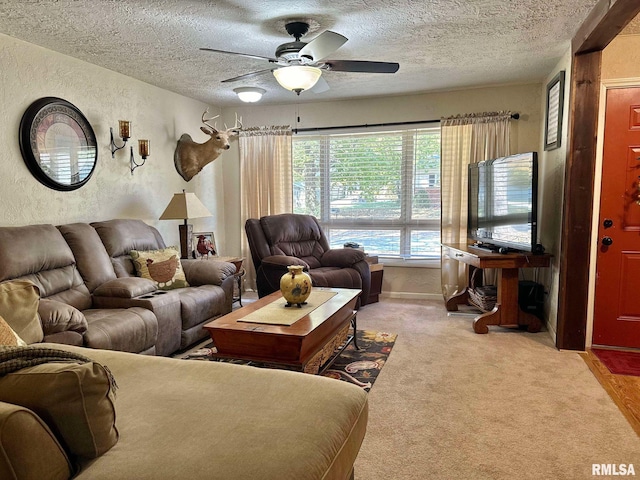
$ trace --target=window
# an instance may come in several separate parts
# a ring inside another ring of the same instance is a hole
[[[293,137],[293,193],[294,212],[314,215],[321,223],[333,249],[351,241],[364,246],[367,253],[382,256],[408,258],[440,258],[440,128],[435,126],[428,128],[370,133],[358,133],[323,135],[299,135]]]

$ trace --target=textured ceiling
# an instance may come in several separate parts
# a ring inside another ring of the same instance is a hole
[[[267,90],[262,103],[289,103],[415,93],[488,85],[541,81],[551,70],[568,47],[570,39],[598,0],[342,0],[338,1],[276,0],[86,0],[30,0],[0,1],[0,32],[74,57],[217,106],[237,105],[239,101],[231,89],[241,86],[258,86]],[[350,39],[330,59],[399,62],[400,70],[394,74],[328,72],[323,75],[331,88],[325,93],[303,92],[299,98],[280,87],[270,73],[234,83],[219,83],[224,79],[271,67],[264,60],[200,51],[200,46],[272,57],[277,46],[293,40],[284,30],[285,21],[290,20],[312,20],[312,31],[301,40],[308,42],[324,30],[333,30]]]

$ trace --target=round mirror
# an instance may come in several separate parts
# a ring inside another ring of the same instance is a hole
[[[62,99],[53,97],[46,97],[38,100],[28,107],[21,120],[19,136],[20,148],[26,164],[33,175],[43,184],[56,190],[65,191],[75,190],[86,183],[94,171],[97,159],[97,146],[95,134],[87,119],[74,105]]]

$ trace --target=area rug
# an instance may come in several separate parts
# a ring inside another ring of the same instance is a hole
[[[398,334],[374,331],[357,331],[357,342],[360,349],[356,349],[352,341],[340,354],[331,366],[321,375],[355,384],[368,392],[372,387],[389,356],[396,340]],[[196,360],[202,360],[219,361],[214,357],[215,347],[211,341],[206,341],[192,349],[176,356],[176,358]],[[244,365],[249,365],[264,368],[287,368],[271,364],[239,360],[225,360],[220,361]]]
[[[618,350],[593,348],[592,351],[607,368],[612,374],[635,376],[640,376],[640,352],[634,352]]]

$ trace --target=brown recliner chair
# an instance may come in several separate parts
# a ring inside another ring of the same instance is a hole
[[[278,290],[280,279],[287,271],[288,265],[303,265],[311,277],[314,286],[362,289],[359,305],[364,305],[369,296],[371,278],[365,252],[354,249],[330,249],[328,241],[316,218],[310,215],[290,214],[281,214],[246,220],[245,229],[256,273],[258,296],[263,297]]]

